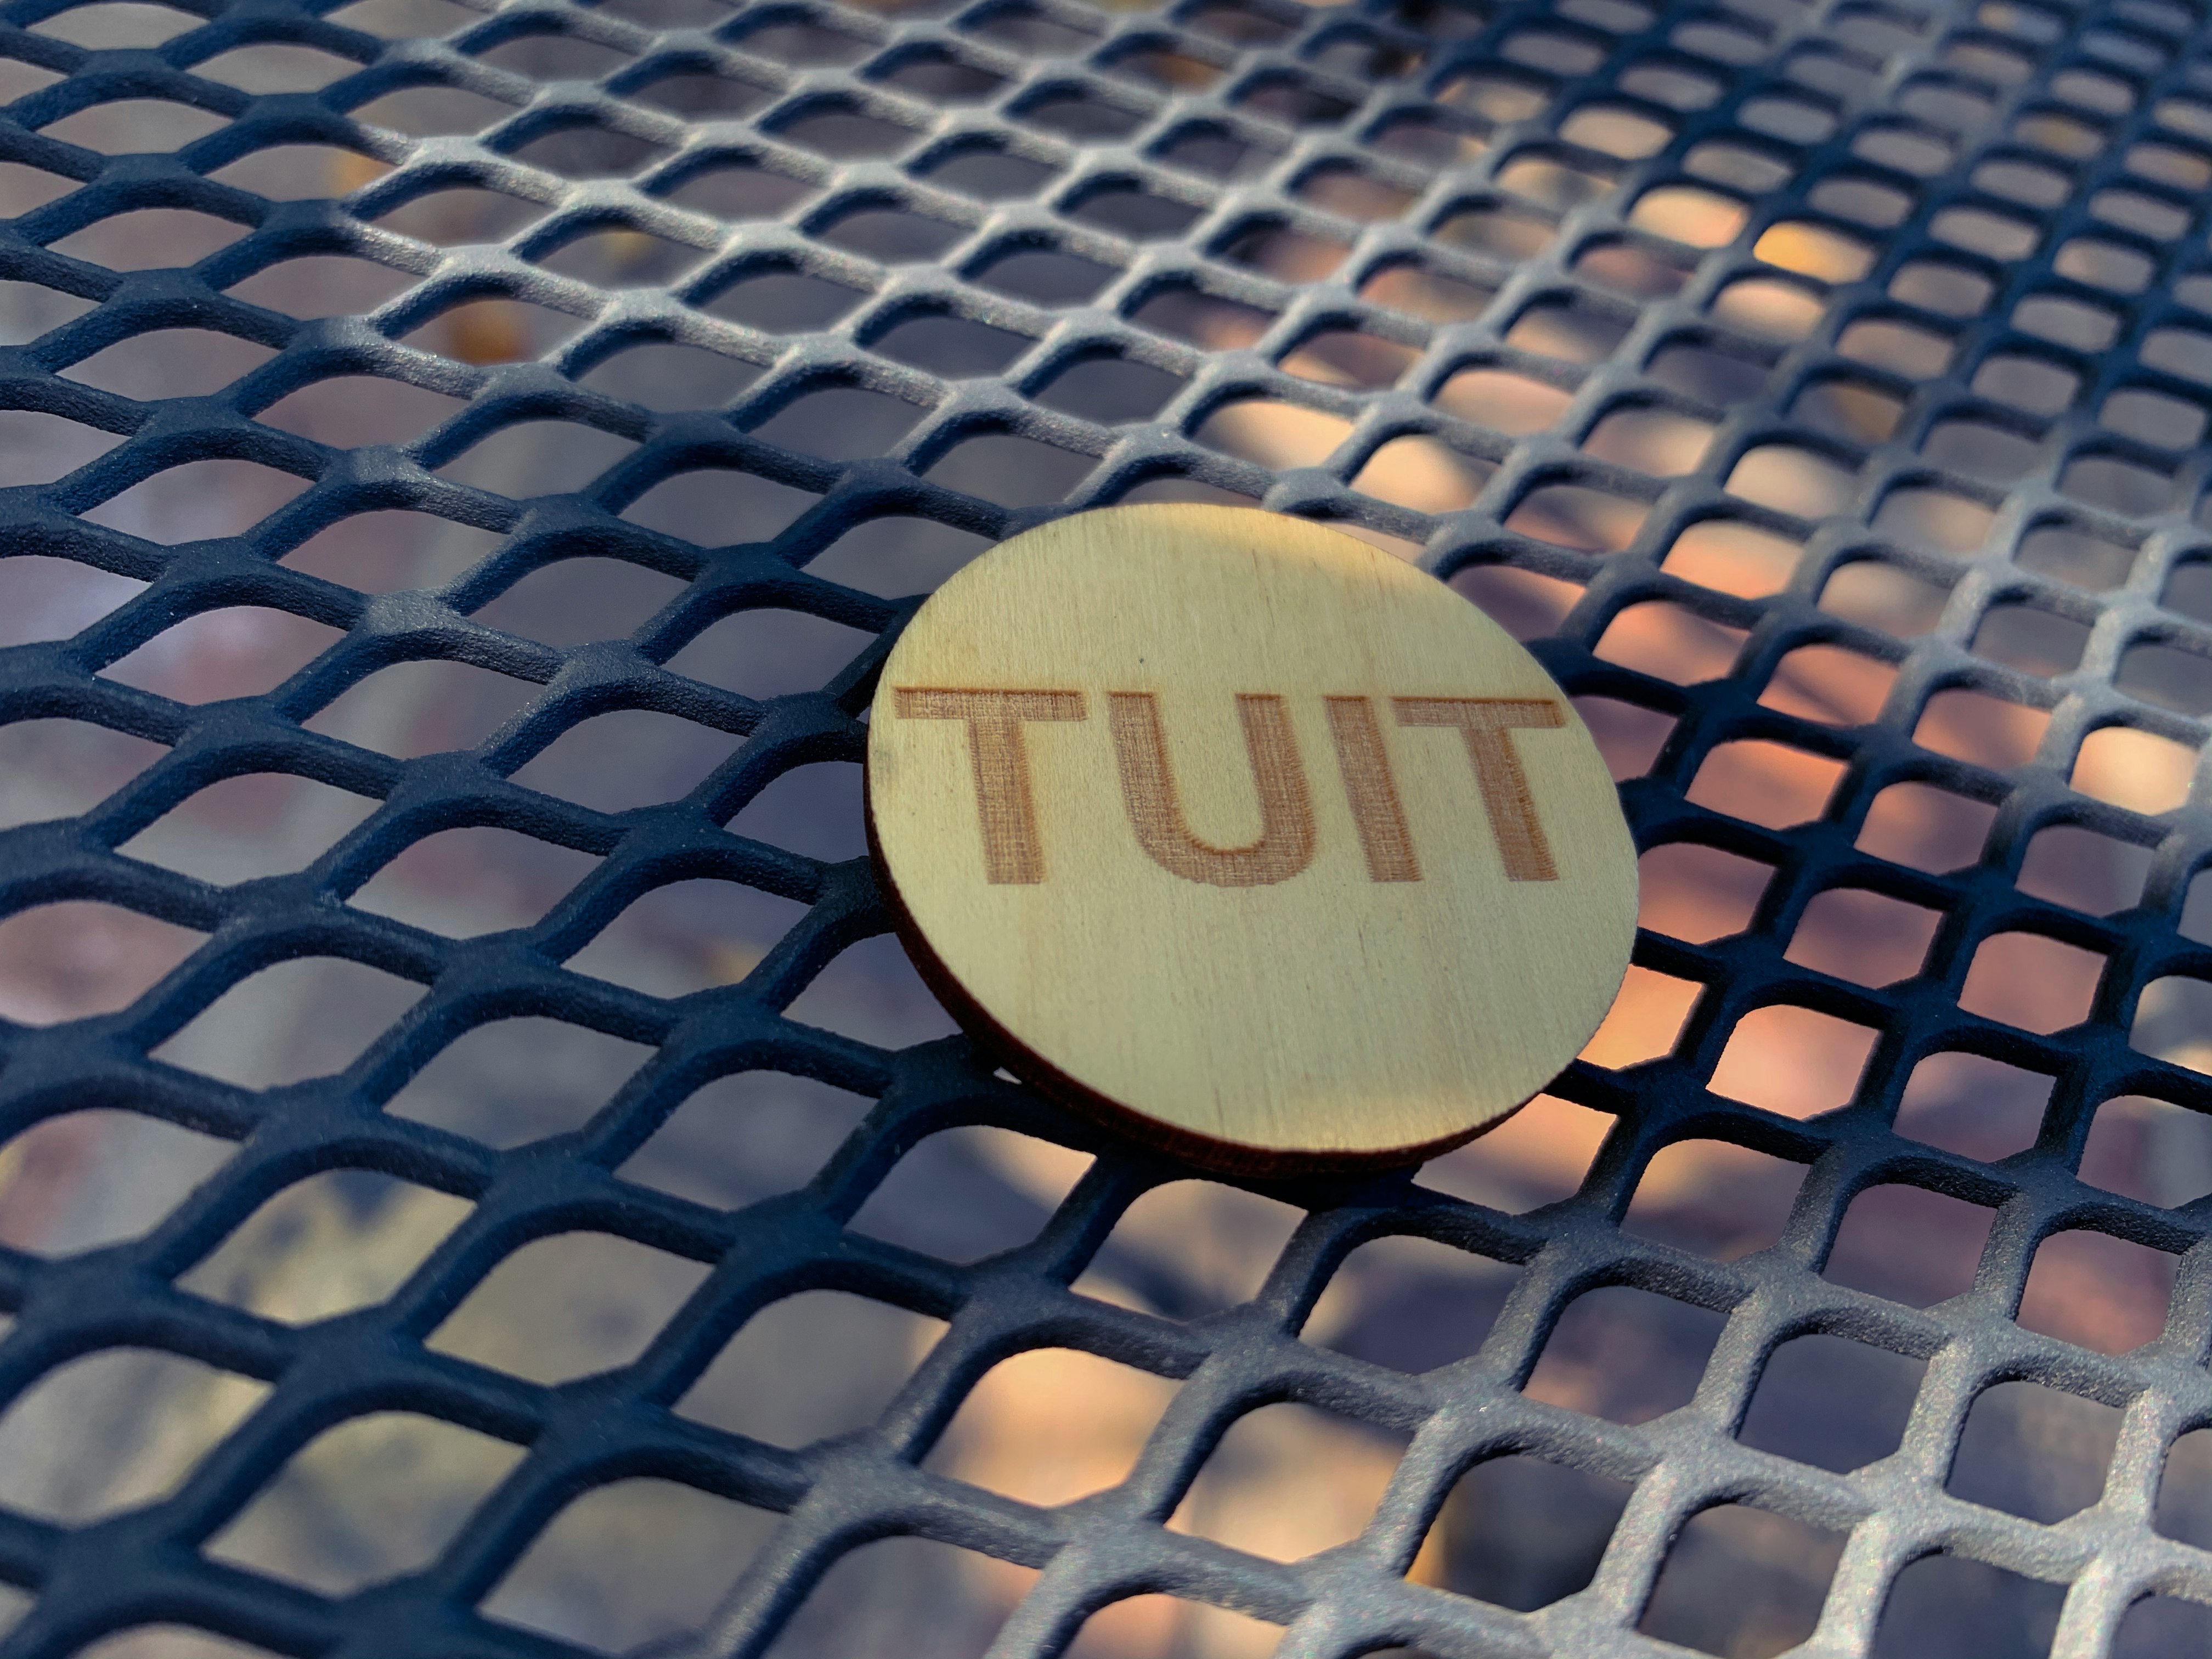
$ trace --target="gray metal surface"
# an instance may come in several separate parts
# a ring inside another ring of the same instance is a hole
[[[1039,0],[872,11],[807,3],[206,4],[179,12],[15,0],[0,8],[5,483],[0,948],[13,976],[0,1047],[1,1656],[663,1654],[1363,1654],[2095,1655],[2203,1651],[2212,1596],[2209,1267],[2212,906],[2190,897],[2212,842],[2197,752],[2212,701],[2203,429],[2212,392],[2212,78],[2202,19],[2179,3],[1353,5],[1203,0],[1141,13]],[[912,994],[856,840],[860,711],[911,597],[988,542],[1088,505],[1236,499],[1342,523],[1421,561],[1526,635],[1604,739],[1647,863],[1638,970],[1607,1032],[1515,1127],[1411,1176],[1233,1191],[1116,1145],[1003,1079]],[[1132,1413],[1134,1468],[1073,1503],[1021,1501],[1023,1445],[1044,1461],[1113,1409]],[[186,836],[172,814],[228,779],[327,785],[276,817]],[[1116,1363],[1110,1388],[1039,1370],[963,1443],[1002,1361],[1070,1349]],[[1374,1476],[1333,1548],[1265,1540],[1348,1470]],[[441,832],[498,832],[456,879],[400,860]],[[158,937],[172,954],[108,1006],[80,990]],[[499,1320],[470,1311],[532,1249],[530,1288]],[[638,1254],[611,1280],[561,1251],[579,1237]],[[854,1580],[903,1539],[954,1547]],[[190,1410],[145,1403],[191,1360]],[[1010,1441],[1016,1405],[1067,1413]]]

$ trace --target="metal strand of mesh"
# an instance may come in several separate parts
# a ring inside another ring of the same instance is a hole
[[[1056,1653],[1116,1597],[1170,1590],[1289,1627],[1282,1652],[1315,1659],[1414,1645],[1438,1655],[1659,1652],[1635,1627],[1669,1543],[1692,1514],[1741,1500],[1850,1535],[1808,1655],[1869,1652],[1890,1583],[1937,1548],[2069,1586],[2053,1654],[2106,1652],[2122,1613],[2149,1590],[2212,1600],[2212,1560],[2157,1534],[2149,1519],[2165,1447],[2211,1414],[2206,1211],[2158,1208],[2083,1185],[2074,1175],[2092,1111],[2136,1089],[2212,1110],[2212,1085],[2130,1042],[2147,986],[2171,974],[2212,975],[2176,921],[2212,832],[2197,793],[2160,814],[2094,799],[2069,786],[2076,752],[2116,724],[2197,747],[2191,715],[2120,688],[2126,650],[2146,641],[2212,655],[2212,630],[2160,606],[2168,577],[2203,548],[2201,449],[2178,457],[2090,412],[2124,385],[2202,397],[2144,342],[2194,315],[2182,281],[2203,266],[2202,193],[2130,170],[2131,146],[2212,155],[2203,23],[2176,6],[1511,5],[1486,15],[1407,5],[1310,11],[1279,0],[1106,15],[1057,0],[884,17],[811,0],[777,16],[831,25],[867,44],[858,68],[796,68],[748,49],[755,9],[705,30],[532,0],[439,40],[386,40],[324,19],[327,7],[194,3],[203,24],[148,50],[88,51],[33,27],[59,0],[9,0],[0,52],[55,74],[0,112],[0,155],[77,182],[0,229],[0,274],[93,303],[0,357],[0,401],[116,434],[123,442],[54,483],[0,492],[9,555],[44,553],[144,580],[138,596],[72,637],[0,655],[0,720],[68,717],[149,738],[168,750],[95,809],[0,840],[0,912],[94,898],[201,931],[207,942],[124,1013],[0,1033],[0,1133],[66,1110],[125,1106],[239,1143],[221,1173],[145,1237],[76,1258],[0,1251],[0,1401],[76,1356],[127,1342],[198,1358],[276,1386],[166,1501],[76,1530],[0,1510],[0,1578],[34,1593],[7,1658],[59,1656],[125,1626],[170,1619],[290,1654],[543,1655],[572,1650],[474,1611],[529,1540],[575,1495],[621,1475],[656,1474],[788,1515],[697,1636],[668,1652],[753,1656],[765,1650],[822,1572],[857,1543],[915,1533],[1043,1570],[991,1651]],[[1018,1087],[957,1040],[889,1054],[784,1018],[781,1010],[855,940],[887,927],[865,864],[825,864],[732,832],[728,822],[794,766],[860,757],[872,673],[908,606],[806,574],[822,550],[892,512],[994,538],[1171,477],[1418,543],[1438,574],[1504,565],[1577,586],[1579,597],[1535,648],[1576,695],[1626,702],[1675,720],[1650,770],[1622,788],[1640,847],[1692,841],[1778,872],[1747,931],[1707,945],[1639,938],[1638,963],[1705,988],[1673,1052],[1623,1073],[1578,1063],[1555,1091],[1619,1123],[1577,1196],[1523,1217],[1440,1196],[1408,1177],[1270,1188],[1311,1212],[1251,1303],[1188,1325],[1077,1297],[1068,1287],[1118,1216],[1147,1187],[1184,1172],[1109,1142]],[[420,1411],[528,1449],[432,1568],[333,1601],[210,1559],[198,1547],[313,1434],[370,1410]],[[873,1431],[793,1453],[678,1419],[667,1407],[753,1312],[796,1289],[843,1288],[951,1321],[949,1332]],[[303,1175],[339,1166],[398,1175],[471,1200],[470,1216],[387,1304],[339,1321],[287,1328],[171,1282],[267,1199]],[[1004,1356],[1049,1340],[1188,1381],[1122,1486],[1066,1510],[1041,1511],[918,1467],[977,1378]],[[564,1228],[592,1225],[710,1267],[641,1360],[551,1389],[428,1352],[423,1338],[501,1257]],[[1274,1565],[1162,1524],[1232,1419],[1258,1401],[1295,1398],[1411,1434],[1411,1447],[1364,1534],[1324,1556]],[[1637,1481],[1625,1520],[1589,1589],[1522,1619],[1405,1574],[1452,1481],[1507,1446]],[[801,1192],[729,1214],[636,1188],[611,1173],[705,1079],[769,1066],[881,1097],[830,1168]],[[502,1154],[380,1109],[464,1031],[489,1018],[547,1015],[653,1046],[656,1056],[583,1131]],[[1034,1244],[956,1268],[842,1228],[900,1157],[932,1130],[987,1122],[1097,1152],[1099,1161]],[[310,954],[385,969],[427,994],[343,1074],[255,1093],[149,1058],[149,1052],[255,969]],[[1398,1375],[1301,1343],[1297,1330],[1335,1267],[1359,1243],[1416,1234],[1528,1269],[1474,1358],[1419,1376]],[[1519,1392],[1560,1313],[1595,1285],[1619,1284],[1724,1313],[1728,1326],[1692,1404],[1638,1426],[1603,1423]],[[1835,1333],[1929,1359],[1896,1458],[1832,1475],[1738,1444],[1761,1364],[1790,1336]],[[1995,1511],[1943,1489],[1967,1407],[1993,1381],[2025,1378],[2125,1409],[2104,1501],[2058,1527]],[[348,906],[374,872],[434,830],[490,823],[586,852],[604,862],[539,924],[455,942]],[[278,769],[382,801],[380,809],[299,874],[218,888],[118,854],[122,842],[228,775]],[[739,983],[671,1001],[562,967],[641,895],[681,879],[743,883],[807,907],[805,917]],[[1619,1225],[1641,1171],[1662,1146],[1694,1132],[1810,1164],[1786,1232],[1772,1249],[1729,1264],[1639,1239]],[[622,814],[593,811],[507,781],[574,722],[609,708],[653,708],[747,738],[688,797]],[[1949,1194],[1997,1212],[1973,1289],[1929,1310],[1831,1283],[1818,1272],[1850,1200],[1879,1182]],[[2012,1320],[2036,1245],[2084,1226],[2184,1256],[2166,1335],[2121,1356],[2094,1354]],[[477,750],[402,761],[307,729],[302,722],[373,671],[418,659],[454,659],[543,690]],[[250,603],[316,620],[343,636],[267,695],[192,707],[103,678],[100,670],[196,613]],[[2057,1078],[2053,1107],[2033,1149],[1992,1166],[1898,1137],[1889,1125],[1917,1060],[1960,1047]],[[1711,1092],[1731,1031],[1775,1004],[1826,1012],[1880,1033],[1849,1108],[1807,1122]],[[470,619],[521,575],[583,548],[681,579],[680,596],[625,641],[550,647]],[[775,605],[852,624],[878,641],[821,690],[757,702],[662,665],[713,621]],[[499,550],[440,590],[369,596],[280,562],[325,526],[393,507],[499,532]],[[249,460],[308,486],[244,536],[165,547],[79,516],[165,468],[212,457]],[[1940,910],[1923,971],[1870,988],[1799,965],[1784,947],[1809,902],[1839,884]],[[2034,1035],[1958,1005],[1977,946],[2004,930],[2034,932],[2105,956],[2084,1024]],[[367,374],[449,394],[465,407],[398,447],[336,449],[256,421],[277,399],[319,379]],[[438,474],[494,430],[526,419],[577,422],[638,446],[572,495],[514,501]],[[275,356],[216,394],[141,403],[63,372],[124,339],[190,325],[270,348]],[[688,469],[748,472],[819,496],[787,531],[692,545],[620,515],[653,485]],[[1729,816],[1690,798],[1721,744],[1759,739],[1844,763],[1815,821],[1780,829]],[[1933,875],[1859,850],[1875,794],[1925,781],[2001,808],[1978,866]],[[2057,821],[2156,848],[2142,901],[2097,918],[2015,887],[2027,842]],[[577,382],[641,340],[703,346],[760,367],[727,410],[656,414]],[[927,411],[880,459],[826,461],[751,435],[777,410],[830,385],[879,392]],[[1662,599],[1746,635],[1726,676],[1686,688],[1600,657],[1607,627],[1630,605]],[[412,275],[403,293],[366,315],[299,320],[230,295],[254,271],[305,254],[356,253]],[[190,269],[118,271],[54,250],[73,231],[147,207],[192,208],[247,228]],[[430,319],[484,296],[527,300],[581,324],[538,360],[482,367],[406,343]],[[1063,501],[1012,507],[932,480],[963,441],[1018,434],[1093,464]],[[1822,724],[1759,701],[1790,652],[1827,643],[1895,665],[1879,716]],[[1804,545],[1783,590],[1745,599],[1669,574],[1663,559],[1682,533],[1716,516]],[[1916,743],[1922,713],[1960,688],[2050,712],[2033,756],[2009,768],[1978,764]],[[434,185],[475,184],[548,210],[504,245],[436,248],[379,226]],[[390,169],[341,200],[270,201],[209,175],[276,143],[330,143]],[[225,118],[172,154],[104,155],[40,131],[105,100],[166,98]],[[1035,401],[1069,365],[1118,356],[1182,378],[1152,421],[1102,425]],[[1388,443],[1437,439],[1488,474],[1471,506],[1432,514],[1353,486]],[[538,263],[580,234],[626,227],[702,256],[678,282],[619,292]],[[1702,461],[1680,477],[1650,477],[1587,453],[1585,441],[1623,404],[1675,412],[1714,428]],[[1200,441],[1206,423],[1240,398],[1265,397],[1346,422],[1307,464],[1275,465]],[[751,275],[791,271],[852,290],[857,308],[835,325],[782,333],[711,314],[709,303]],[[949,314],[1023,337],[1000,373],[949,379],[874,350],[902,321]],[[1567,395],[1547,427],[1506,434],[1439,408],[1430,394],[1469,362],[1519,373]],[[2091,626],[2078,668],[2041,677],[1970,649],[1998,605],[2033,603]],[[665,199],[686,179],[750,161],[817,187],[783,218],[732,225]],[[1871,562],[1948,587],[1933,625],[1910,638],[1820,602],[1837,572]],[[249,95],[193,68],[248,43],[312,45],[360,66],[315,93]],[[461,88],[514,107],[476,135],[409,138],[348,113],[395,88]],[[1744,458],[1777,443],[1829,461],[1851,482],[1826,514],[1801,514],[1729,488]],[[958,228],[933,262],[880,264],[821,234],[857,207],[893,205]],[[2063,522],[2136,552],[2131,575],[2095,593],[2028,568],[2014,551],[2038,526]],[[1355,328],[1407,349],[1395,387],[1327,385],[1280,366],[1322,329]],[[476,55],[526,33],[599,41],[631,55],[600,81],[537,82]],[[1549,487],[1592,490],[1638,518],[1603,551],[1545,538],[1515,516]],[[1111,269],[1081,304],[1049,306],[987,285],[1009,252],[1049,247]],[[628,177],[569,179],[515,154],[559,131],[593,127],[641,141],[654,159]],[[2081,386],[2068,413],[2027,415],[1974,389],[1979,366],[2012,351],[2062,368]],[[2018,477],[1994,481],[1930,458],[1936,428],[1971,414],[2035,447]],[[1910,489],[1979,503],[1995,514],[1975,548],[1934,546],[1881,520]],[[1807,390],[1844,376],[1903,404],[1887,435],[1852,441],[1801,412]],[[742,121],[687,118],[640,100],[672,74],[726,74],[766,94]],[[1413,268],[1493,296],[1457,320],[1417,315],[1378,300],[1374,278]],[[945,59],[1003,78],[987,100],[948,109],[885,82],[901,64]],[[894,157],[840,160],[793,137],[807,117],[861,116],[901,131]],[[2087,457],[2168,479],[2167,501],[2136,513],[2083,498],[2068,470]],[[1188,228],[1133,240],[1078,210],[1128,187],[1193,210]],[[1049,185],[982,201],[932,175],[979,153],[1033,161]],[[1201,295],[1265,319],[1235,339],[1140,320],[1162,295]],[[1712,246],[1687,246],[1653,228],[1668,187],[1703,191],[1732,218]],[[2114,320],[2112,343],[2057,340],[2022,326],[2020,302],[2069,299]],[[1757,388],[1735,398],[1669,380],[1653,365],[1669,345],[1719,353]],[[1517,343],[1515,328],[1545,307],[1613,342],[1579,363]],[[1577,110],[1622,111],[1655,131],[1648,155],[1599,152],[1571,135]],[[1796,295],[1810,320],[1794,337],[1759,331],[1730,299],[1747,281]],[[1991,192],[1991,161],[2063,169],[2063,198],[2029,207]],[[1975,210],[2030,228],[2030,251],[2004,257],[1947,232],[1945,215]],[[1591,186],[1581,201],[1531,199],[1510,169],[1533,155]],[[2167,205],[2185,234],[2155,237],[2100,211],[2100,191]],[[1822,205],[1824,184],[1862,182],[1904,204],[1882,225]],[[1163,88],[1128,70],[1165,50],[1217,72],[1210,90]],[[1351,217],[1316,181],[1353,175],[1395,194],[1385,215]],[[1115,136],[1072,140],[1040,119],[1054,99],[1109,114]],[[1864,269],[1795,265],[1763,236],[1862,250]],[[1929,364],[1852,347],[1880,323],[1935,343]],[[1598,249],[1674,273],[1641,293],[1607,284]],[[1263,166],[1210,175],[1184,142],[1250,145]],[[1469,245],[1454,216],[1503,214],[1526,246]],[[1252,250],[1303,238],[1327,267],[1289,276]],[[1963,308],[1904,275],[1940,268],[1983,296]],[[2094,243],[2143,267],[2131,283],[2063,251]],[[1055,53],[1024,43],[1039,19],[1082,43]]]

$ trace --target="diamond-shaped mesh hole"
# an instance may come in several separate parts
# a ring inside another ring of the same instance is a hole
[[[1129,1651],[1160,1650],[1171,1644],[1187,1644],[1192,1650],[1222,1654],[1228,1659],[1260,1659],[1275,1650],[1282,1639],[1284,1627],[1217,1605],[1158,1594],[1146,1594],[1118,1599],[1090,1615],[1066,1650],[1072,1659],[1108,1659]]]
[[[334,1594],[343,1594],[427,1566],[455,1539],[482,1498],[521,1460],[521,1449],[459,1426],[411,1413],[379,1412],[351,1419],[321,1433],[299,1449],[257,1498],[208,1541],[209,1557]],[[432,1469],[441,1476],[434,1483],[423,1478]]]
[[[1729,1504],[1701,1510],[1674,1542],[1638,1628],[1650,1635],[1709,1653],[1765,1659],[1796,1645],[1812,1633],[1846,1540],[1842,1534],[1747,1504]]]
[[[593,1486],[562,1509],[479,1605],[487,1617],[603,1652],[620,1652],[691,1629],[702,1621],[746,1563],[759,1551],[775,1526],[775,1516],[688,1485],[658,1477],[630,1477]],[[636,1595],[639,1585],[650,1585],[650,1595]]]
[[[927,1539],[908,1536],[877,1540],[841,1556],[817,1583],[769,1653],[776,1656],[853,1649],[872,1640],[905,1640],[905,1632],[889,1630],[884,1608],[896,1607],[929,1620],[930,1639],[946,1653],[982,1654],[1012,1607],[1036,1579],[1035,1571]]]
[[[2162,1332],[2178,1267],[2172,1255],[2100,1232],[2071,1229],[2046,1237],[2036,1250],[2017,1317],[2022,1326],[2106,1353],[2124,1352],[2156,1340]]]
[[[228,124],[225,116],[179,101],[156,98],[128,98],[95,103],[41,128],[41,136],[109,155],[175,151]]]
[[[1541,1095],[1473,1143],[1425,1166],[1420,1174],[1425,1186],[1512,1213],[1522,1213],[1577,1193],[1615,1120],[1604,1114],[1549,1095]]]
[[[2027,1381],[2000,1382],[1975,1396],[1950,1473],[1947,1489],[1960,1498],[2045,1522],[2061,1521],[2098,1500],[2118,1431],[2118,1409]]]
[[[139,1626],[118,1634],[106,1637],[77,1651],[89,1659],[266,1659],[269,1650],[222,1638],[182,1625],[161,1623]]]
[[[211,330],[189,327],[158,329],[134,335],[70,366],[66,377],[99,390],[139,399],[205,395],[216,391],[266,361],[271,354],[269,347]]]
[[[181,1356],[143,1347],[110,1347],[69,1361],[42,1375],[0,1419],[0,1501],[48,1521],[82,1524],[169,1496],[217,1445],[263,1402],[268,1385]],[[123,1453],[105,1468],[83,1465],[73,1454],[79,1436],[88,1429]]]
[[[806,393],[783,407],[754,429],[756,435],[769,442],[830,459],[870,459],[890,449],[922,417],[924,411],[913,404],[884,394],[856,387],[832,387]]]
[[[1913,1561],[1897,1576],[1885,1603],[1872,1652],[1881,1659],[1900,1659],[1915,1651],[1956,1642],[1975,1643],[1984,1650],[2038,1659],[2049,1651],[2063,1598],[2063,1587],[1956,1554],[1937,1553]]]
[[[220,884],[303,869],[374,812],[379,803],[307,778],[280,773],[252,773],[210,784],[121,845],[127,855]]]
[[[2093,1186],[2155,1205],[2172,1206],[2190,1202],[2212,1190],[2212,1122],[2186,1108],[2145,1096],[2130,1095],[2108,1099],[2097,1106],[2081,1156],[2081,1179]]]
[[[1075,1288],[1085,1293],[1187,1319],[1247,1301],[1255,1294],[1300,1218],[1298,1212],[1278,1200],[1194,1181],[1178,1181],[1147,1192],[1126,1210]]]
[[[351,1063],[421,996],[422,987],[357,962],[329,957],[308,957],[260,969],[243,979],[161,1044],[156,1054],[172,1063],[243,1087],[268,1088],[339,1073]],[[311,1009],[313,1024],[302,1018]]]
[[[1396,1235],[1361,1245],[1338,1267],[1301,1331],[1304,1340],[1347,1355],[1407,1372],[1423,1372],[1467,1358],[1481,1346],[1521,1273],[1519,1267],[1458,1249],[1434,1240]]]
[[[617,1170],[624,1180],[695,1202],[729,1208],[804,1185],[860,1123],[868,1103],[847,1091],[782,1073],[743,1073],[711,1082],[684,1099]]]
[[[1554,1327],[1524,1390],[1532,1398],[1616,1422],[1641,1423],[1675,1410],[1691,1401],[1723,1327],[1724,1316],[1666,1296],[1623,1285],[1587,1291],[1570,1304]]]
[[[1974,1054],[1945,1053],[1929,1056],[1916,1064],[1900,1099],[1894,1126],[1900,1135],[1971,1158],[1991,1162],[2025,1150],[2037,1140],[2054,1079]]]
[[[17,912],[0,924],[0,963],[7,964],[7,982],[0,995],[0,1014],[26,1024],[40,1025],[121,1012],[197,951],[205,935],[107,904],[82,901],[64,901]]]
[[[1479,1462],[1456,1481],[1426,1540],[1415,1576],[1443,1589],[1517,1611],[1533,1611],[1584,1589],[1594,1576],[1632,1491],[1633,1482],[1526,1455],[1510,1454]],[[1542,1532],[1534,1536],[1525,1528],[1535,1516]]]
[[[3,1149],[9,1178],[0,1187],[0,1244],[59,1257],[112,1245],[149,1231],[233,1156],[233,1143],[168,1122],[112,1108],[91,1108],[46,1118],[12,1137]]]
[[[1842,1473],[1880,1461],[1899,1450],[1926,1367],[1924,1362],[1838,1336],[1814,1333],[1786,1341],[1767,1358],[1737,1437],[1745,1446]]]
[[[928,1460],[929,1467],[1024,1503],[1049,1505],[1071,1502],[1125,1481],[1177,1388],[1173,1381],[1067,1348],[1031,1349],[1000,1362],[975,1387]]]
[[[429,1336],[431,1349],[544,1383],[558,1382],[632,1362],[706,1276],[707,1267],[611,1234],[576,1231],[533,1241],[502,1259]]]
[[[1915,1306],[1930,1306],[1971,1289],[1995,1215],[1983,1205],[1908,1184],[1892,1182],[1871,1186],[1853,1197],[1844,1212],[1823,1273],[1832,1281]],[[1908,1228],[1919,1242],[1919,1249],[1907,1258],[1888,1248],[1887,1242]]]
[[[163,5],[143,3],[138,0],[112,0],[108,3],[71,8],[31,26],[32,32],[80,46],[116,49],[153,47],[198,26],[198,20],[191,13]]]
[[[713,409],[727,405],[760,377],[757,366],[696,346],[662,343],[630,346],[600,362],[580,377],[583,385],[655,410]]]
[[[954,1261],[969,1262],[1025,1244],[1036,1235],[1091,1162],[1084,1155],[987,1126],[940,1131],[907,1153],[848,1224],[861,1232]],[[940,1202],[951,1192],[966,1195],[950,1208]]]
[[[373,311],[415,285],[411,273],[369,260],[344,256],[313,254],[272,263],[227,290],[232,297],[305,320]]]
[[[1787,1161],[1725,1142],[1692,1139],[1663,1148],[1645,1168],[1623,1223],[1628,1231],[1721,1260],[1732,1260],[1772,1245],[1779,1239],[1803,1176],[1803,1169]]]
[[[491,1021],[473,1028],[442,1049],[385,1105],[396,1116],[437,1126],[502,1150],[580,1128],[652,1053],[645,1045],[557,1020],[528,1015]]]
[[[55,252],[120,270],[191,265],[245,234],[246,228],[207,215],[180,209],[142,209],[106,218],[50,244]]]
[[[754,1313],[674,1405],[678,1414],[715,1428],[781,1445],[799,1446],[875,1423],[944,1328],[941,1321],[838,1291],[801,1291]],[[805,1365],[793,1367],[787,1358],[800,1352],[811,1357]]]
[[[345,375],[319,381],[289,394],[260,412],[257,418],[265,424],[309,437],[341,434],[362,442],[410,443],[425,434],[461,407],[460,400],[423,388],[371,376]]]
[[[179,1287],[216,1302],[290,1324],[306,1324],[385,1302],[419,1267],[470,1212],[468,1203],[376,1171],[329,1170],[290,1186],[264,1203],[178,1281]]]
[[[1287,1402],[1261,1407],[1234,1419],[1170,1519],[1170,1527],[1275,1560],[1294,1560],[1350,1540],[1365,1528],[1402,1452],[1404,1435],[1306,1405]]]

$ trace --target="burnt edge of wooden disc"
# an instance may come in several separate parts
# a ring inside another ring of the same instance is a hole
[[[1529,1103],[1526,1100],[1467,1130],[1424,1142],[1364,1152],[1277,1149],[1216,1139],[1150,1117],[1079,1082],[1020,1042],[979,1003],[939,957],[904,902],[878,837],[871,781],[872,746],[863,763],[863,817],[869,857],[896,933],[923,981],[968,1036],[1012,1073],[1056,1102],[1155,1152],[1220,1174],[1253,1176],[1370,1173],[1415,1166],[1470,1142],[1508,1121]]]

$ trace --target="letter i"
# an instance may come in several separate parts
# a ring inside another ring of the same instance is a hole
[[[1331,696],[1325,698],[1329,726],[1350,807],[1371,880],[1380,882],[1419,882],[1422,876],[1381,731],[1370,698],[1363,696]]]

